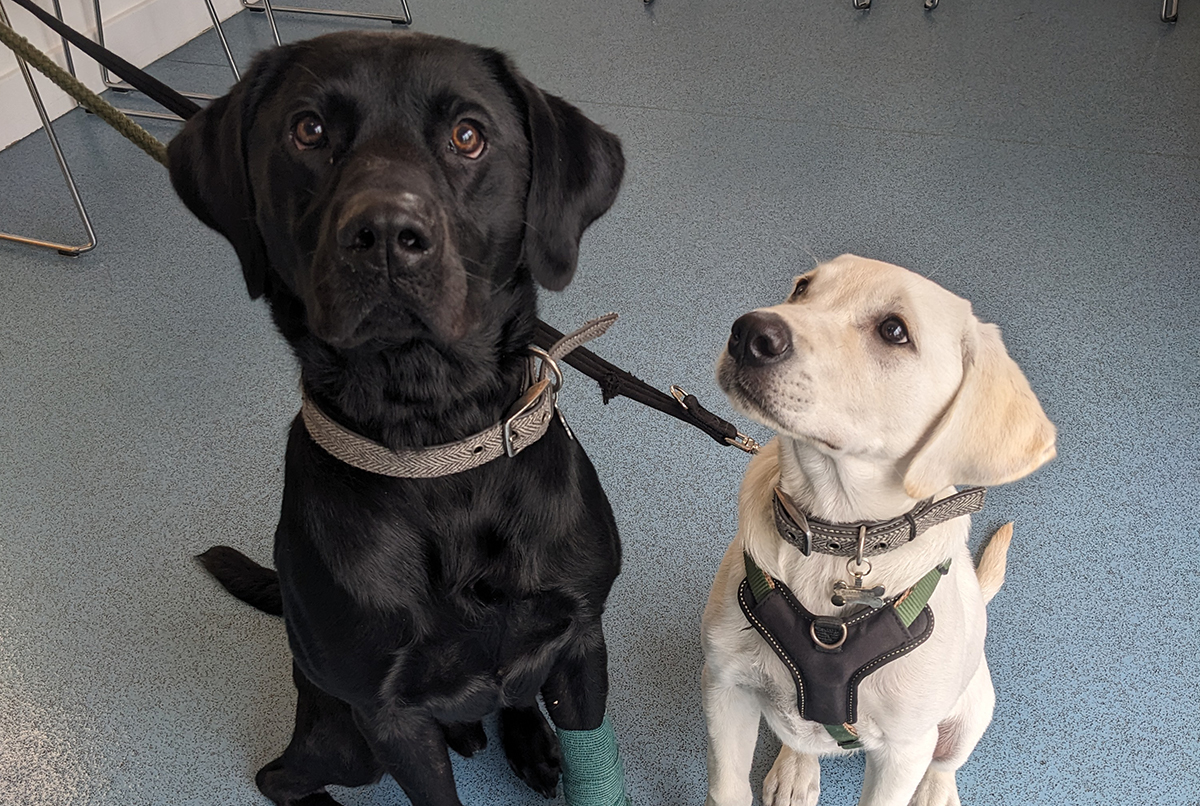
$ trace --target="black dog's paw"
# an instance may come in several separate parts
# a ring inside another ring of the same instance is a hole
[[[314,793],[294,802],[294,806],[341,806],[340,802],[336,800],[326,792]]]
[[[443,734],[449,747],[462,757],[469,758],[486,747],[487,739],[481,722],[473,722],[442,725]]]
[[[500,714],[501,742],[510,767],[519,778],[535,791],[548,799],[555,797],[561,770],[561,755],[557,738],[539,709],[535,706],[521,709],[503,709]]]
[[[255,778],[256,784],[262,794],[277,804],[289,804],[289,806],[342,806],[339,802],[327,793],[323,787],[314,792],[301,795],[296,790],[302,792],[312,786],[311,780],[296,775],[294,771],[287,768],[282,757],[274,760],[260,769]]]

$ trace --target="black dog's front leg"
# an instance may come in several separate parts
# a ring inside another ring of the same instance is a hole
[[[537,706],[501,709],[499,720],[501,741],[505,754],[514,773],[535,791],[547,798],[555,797],[561,770],[561,758],[558,739]]]
[[[425,710],[394,708],[367,715],[355,710],[355,720],[377,759],[395,779],[415,806],[462,806],[456,791],[447,745],[441,726]]]
[[[602,804],[606,806],[628,806],[629,800],[625,787],[624,770],[612,724],[605,716],[608,689],[607,668],[607,652],[598,621],[596,627],[561,657],[543,687],[543,697],[557,729],[561,752],[563,791],[568,804]]]
[[[605,714],[608,689],[607,650],[602,631],[598,625],[566,650],[556,663],[542,688],[542,694],[551,719],[560,730],[591,730],[600,726]]]

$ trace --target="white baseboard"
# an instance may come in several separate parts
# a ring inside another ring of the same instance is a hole
[[[211,27],[211,20],[201,0],[145,0],[120,8],[121,0],[102,0],[106,45],[134,65],[142,67],[167,54]],[[15,59],[5,46],[0,46],[0,150],[39,129],[41,123]],[[15,4],[6,3],[5,8],[15,28],[65,68],[61,40],[41,23]],[[37,72],[32,71],[48,115],[53,119],[73,109],[74,101]],[[69,25],[95,38],[95,27],[91,0],[62,0],[64,18]],[[78,78],[97,93],[104,89],[99,67],[89,58],[72,48]],[[224,20],[241,10],[240,0],[213,0],[219,17]]]

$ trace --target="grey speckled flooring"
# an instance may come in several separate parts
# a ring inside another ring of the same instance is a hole
[[[723,412],[710,367],[734,317],[782,296],[793,273],[846,250],[889,260],[933,276],[997,323],[1060,430],[1059,459],[1030,479],[994,491],[975,525],[975,542],[1004,519],[1018,522],[1007,586],[992,605],[988,651],[999,699],[994,723],[959,778],[967,804],[1200,804],[1200,733],[1196,732],[1200,513],[1200,202],[1200,7],[1184,0],[1178,26],[1161,24],[1154,0],[948,0],[926,15],[917,0],[880,0],[864,15],[842,0],[530,2],[413,1],[414,28],[504,47],[537,83],[572,100],[623,137],[630,171],[618,204],[586,237],[577,283],[544,301],[544,316],[563,327],[612,308],[623,317],[596,350],[662,386],[678,382]],[[80,260],[0,244],[0,805],[260,804],[251,775],[287,742],[293,698],[282,626],[225,597],[189,559],[210,544],[229,541],[266,560],[279,500],[284,429],[297,408],[294,367],[261,306],[246,299],[230,248],[183,211],[161,169],[96,121],[75,111],[58,125],[102,244]],[[697,627],[708,583],[735,525],[734,496],[745,458],[625,400],[602,407],[590,381],[570,376],[566,409],[605,480],[624,534],[627,564],[610,601],[612,707],[636,804],[702,804],[705,781]],[[72,238],[71,212],[40,133],[0,154],[0,229]],[[458,766],[460,792],[467,804],[535,804],[494,748]],[[211,33],[157,63],[154,71],[179,88],[222,90],[228,79]],[[853,803],[861,777],[861,759],[825,762],[822,804]],[[267,45],[265,21],[242,14],[228,26],[239,53]],[[391,780],[341,796],[348,805],[406,802]],[[313,36],[337,22],[285,17],[286,38]],[[776,743],[764,734],[754,774],[757,788]]]

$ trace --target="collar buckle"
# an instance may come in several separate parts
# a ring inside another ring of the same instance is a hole
[[[503,422],[502,438],[505,454],[510,458],[514,457],[518,451],[514,441],[521,436],[514,426],[514,422],[520,417],[533,411],[538,407],[543,397],[551,388],[551,383],[549,379],[543,378],[534,382],[516,402]],[[555,391],[549,391],[553,399]]]
[[[797,545],[804,556],[810,556],[813,550],[813,532],[806,516],[794,503],[788,495],[782,491],[781,487],[777,485],[774,489],[774,499],[792,521],[800,530],[804,538],[803,545]]]
[[[528,388],[510,409],[502,424],[502,441],[505,454],[510,458],[514,457],[523,446],[518,447],[515,443],[521,436],[514,426],[515,422],[521,417],[541,408],[544,396],[549,395],[549,408],[553,410],[557,409],[557,394],[563,384],[563,374],[557,362],[548,351],[536,346],[532,345],[528,348],[531,353],[529,375],[534,379]],[[543,414],[543,421],[549,417],[549,411]]]

